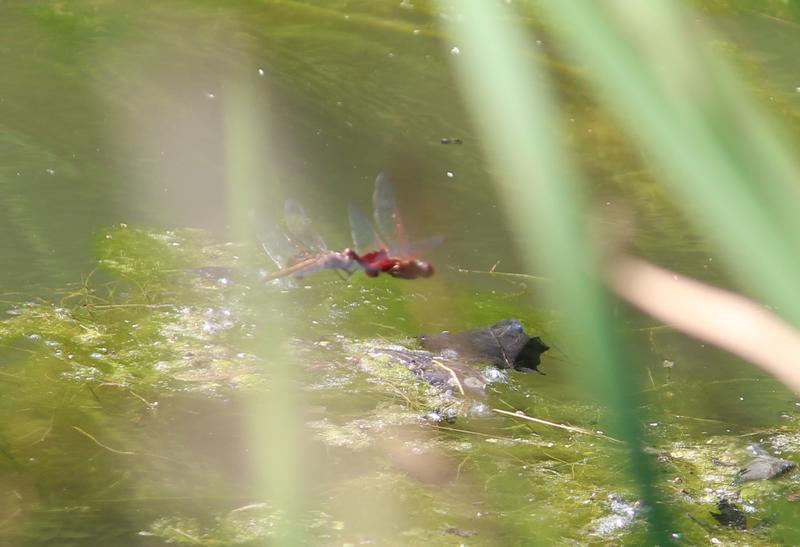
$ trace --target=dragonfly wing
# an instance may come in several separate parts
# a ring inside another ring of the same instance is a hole
[[[385,246],[376,233],[372,224],[369,220],[359,208],[351,203],[348,208],[348,213],[350,222],[352,238],[356,251],[361,252],[375,251]]]
[[[323,251],[327,250],[327,246],[322,238],[314,229],[311,221],[301,204],[296,201],[290,199],[285,201],[284,211],[284,215],[286,226],[292,236],[297,238],[300,245],[305,247],[307,252],[316,251]]]
[[[421,240],[416,240],[408,244],[408,250],[413,256],[424,255],[429,253],[443,243],[444,239],[443,235],[439,235]]]
[[[380,234],[384,239],[388,243],[394,247],[406,247],[408,241],[404,226],[397,207],[393,187],[389,177],[381,171],[376,178],[373,196],[374,217],[376,225]]]
[[[279,269],[285,268],[288,264],[291,258],[297,255],[297,250],[283,232],[272,226],[263,225],[258,228],[258,235],[263,249],[267,255]]]

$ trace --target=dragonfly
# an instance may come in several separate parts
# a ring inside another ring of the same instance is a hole
[[[396,278],[406,279],[427,278],[434,274],[435,269],[430,263],[413,257],[404,225],[397,207],[392,184],[388,176],[382,172],[376,177],[373,198],[373,210],[374,226],[358,208],[351,204],[349,208],[349,216],[353,240],[356,250],[347,249],[343,252],[358,263],[369,277],[377,277],[381,272]],[[436,237],[413,245],[414,251],[435,246],[441,243],[441,237]]]
[[[302,206],[294,200],[286,200],[284,210],[284,229],[266,231],[261,247],[280,269],[264,277],[267,281],[287,277],[302,278],[322,270],[329,269],[349,275],[362,268],[368,277],[376,277],[382,273],[401,279],[427,278],[434,274],[434,267],[429,263],[412,257],[404,226],[395,202],[393,188],[387,176],[381,172],[376,179],[373,201],[375,227],[353,204],[349,209],[350,224],[355,248],[347,248],[342,251],[329,250],[324,241],[313,228],[311,221]],[[437,245],[442,238],[434,238],[414,246],[414,248]]]
[[[264,279],[268,281],[291,276],[298,279],[306,277],[316,272],[328,269],[343,272],[350,275],[361,266],[354,253],[350,249],[340,252],[329,250],[323,239],[314,229],[311,221],[304,209],[298,202],[290,199],[285,202],[284,211],[284,229],[272,228],[262,228],[262,248],[273,262],[278,266],[279,270],[268,275]]]

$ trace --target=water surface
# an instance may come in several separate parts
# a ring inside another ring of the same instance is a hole
[[[524,274],[518,252],[531,249],[508,230],[474,129],[466,115],[449,63],[463,51],[438,29],[441,17],[427,2],[260,2],[158,4],[6,1],[0,8],[0,276],[1,310],[41,299],[74,312],[79,324],[108,326],[102,347],[112,352],[128,348],[144,368],[118,376],[84,356],[75,356],[56,335],[31,329],[0,349],[4,390],[0,436],[0,529],[12,545],[157,545],[168,539],[193,544],[259,544],[265,536],[241,530],[286,529],[290,541],[309,537],[319,543],[523,544],[543,527],[560,537],[586,538],[581,526],[607,511],[602,497],[618,475],[619,492],[630,492],[616,448],[598,441],[576,453],[563,433],[500,417],[442,428],[381,422],[409,410],[401,398],[378,391],[318,341],[381,339],[394,343],[421,333],[471,328],[514,316],[553,347],[541,366],[547,376],[512,373],[511,384],[491,394],[491,405],[600,431],[609,422],[575,379],[574,350],[558,343],[560,317],[538,296],[548,282],[489,275],[489,270]],[[412,237],[443,235],[446,242],[430,254],[438,275],[427,281],[340,279],[326,273],[291,288],[259,285],[253,276],[199,295],[170,285],[123,289],[156,305],[190,306],[213,327],[231,313],[231,332],[213,340],[237,364],[237,352],[254,356],[270,381],[242,386],[240,376],[184,379],[183,389],[153,381],[143,370],[157,361],[154,341],[179,344],[155,321],[152,332],[136,333],[159,309],[143,308],[139,317],[81,309],[83,288],[121,280],[105,271],[89,278],[113,226],[147,227],[159,233],[196,227],[216,243],[235,242],[245,270],[266,267],[251,220],[277,222],[285,198],[300,199],[333,249],[349,245],[346,208],[351,201],[368,208],[373,178],[383,169],[394,177],[401,209]],[[642,399],[654,443],[716,435],[750,435],[797,419],[797,401],[791,393],[747,364],[620,308],[642,381]],[[637,218],[636,251],[669,268],[722,285],[731,284],[703,237],[693,229],[639,153],[626,144],[609,114],[591,100],[579,68],[557,56],[558,43],[546,33],[530,47],[529,58],[549,68],[564,107],[564,123],[588,179],[597,222],[608,222],[603,209],[622,204]],[[703,15],[752,75],[752,89],[777,111],[795,108],[798,66],[782,37],[793,36],[796,18],[714,9]],[[597,499],[582,499],[573,515],[550,516],[541,511],[567,492],[590,492],[596,485]],[[536,473],[559,476],[561,491]],[[297,529],[285,524],[291,515],[304,515]],[[441,138],[462,139],[463,144],[441,144]]]

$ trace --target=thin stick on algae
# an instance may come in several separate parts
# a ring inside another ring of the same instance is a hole
[[[22,513],[22,509],[18,507],[15,511],[1,521],[0,522],[0,529],[5,528],[6,525],[21,514]]]
[[[107,309],[130,308],[158,309],[171,308],[176,308],[176,304],[143,304],[130,303],[126,304],[117,304],[97,305],[93,305],[91,309]]]
[[[94,290],[90,285],[90,281],[92,277],[97,270],[95,267],[89,274],[82,278],[79,288],[75,291],[67,292],[65,296],[60,301],[60,305],[65,308],[67,302],[75,298],[83,298],[84,302],[81,306],[86,307],[90,307],[93,305],[93,301],[108,302],[108,300],[96,295]]]
[[[557,428],[576,433],[603,438],[618,443],[622,444],[624,442],[604,434],[569,425],[561,424],[538,418],[532,417],[520,412],[512,412],[499,409],[492,409],[493,412],[537,423],[551,427]]]
[[[49,435],[52,431],[54,425],[56,412],[56,408],[54,408],[52,412],[50,420],[48,425],[38,440],[32,444],[37,444],[43,442]]]
[[[723,424],[732,424],[732,422],[722,420],[705,418],[690,416],[674,414],[672,416],[675,418],[691,420],[710,423]]]
[[[752,432],[736,435],[741,438],[747,437],[767,435],[773,433],[774,433],[774,431],[769,429],[765,429],[761,430],[757,430]]]
[[[477,270],[461,268],[451,268],[458,273],[470,274],[489,275],[487,276],[524,279],[530,281],[550,281],[550,279],[545,277],[513,272],[500,272],[493,270]]]
[[[132,390],[128,389],[127,391],[134,397],[138,399],[144,404],[145,404],[148,409],[148,410],[153,411],[157,404],[158,403],[152,403],[148,401],[143,397]]]
[[[450,431],[467,434],[478,436],[485,437],[489,439],[494,439],[507,441],[513,443],[526,443],[531,444],[531,441],[527,439],[521,439],[501,436],[495,435],[474,431],[450,427],[442,426],[436,426],[436,429],[447,431]]]
[[[90,384],[86,384],[87,389],[89,390],[93,397],[97,402],[100,406],[101,408],[105,409],[105,406]]]
[[[457,467],[456,474],[455,482],[458,482],[460,480],[462,469],[466,464],[468,461],[472,459],[471,456],[467,455],[461,461]]]
[[[117,486],[121,483],[129,479],[130,479],[130,474],[127,470],[126,472],[122,473],[120,477],[102,490],[101,489],[100,493],[105,493],[113,490]]]
[[[181,530],[175,527],[171,527],[168,529],[179,534],[187,538],[196,543],[198,543],[202,540],[200,538],[193,536],[188,533]]]
[[[128,388],[124,385],[119,383],[113,382],[103,382],[98,385],[98,387],[114,387],[122,389],[135,398],[142,402],[148,409],[152,410],[156,405],[148,401],[143,397],[132,390]]]
[[[132,277],[127,275],[121,276],[127,281],[134,285],[139,291],[144,300],[151,303],[151,299],[147,291],[145,286]]]
[[[668,388],[674,388],[677,382],[669,381],[668,382],[648,388],[642,389],[640,393],[649,393],[661,391]]]
[[[461,395],[464,396],[465,392],[461,383],[457,375],[454,370],[448,367],[441,362],[436,359],[432,359],[432,364],[440,367],[449,372],[454,381],[455,381]]]
[[[403,393],[402,390],[391,384],[388,384],[389,387],[394,394],[405,401],[410,408],[417,408],[420,406],[414,404],[410,399],[410,398]]]
[[[149,453],[117,450],[102,443],[94,436],[77,426],[71,426],[77,431],[91,440],[100,447],[114,453],[122,455],[128,455],[150,457],[182,465],[185,467],[190,468],[191,464],[184,461],[156,454]]]
[[[651,326],[634,328],[630,329],[625,329],[634,332],[651,332],[663,330],[674,330],[674,328],[668,325],[664,324],[657,324]]]
[[[102,443],[95,437],[89,433],[77,426],[72,425],[72,428],[88,438],[96,444],[102,448],[107,450],[113,453],[121,455],[138,455],[138,453],[131,451],[124,451],[115,449],[106,445]]]
[[[225,501],[238,502],[242,500],[253,499],[245,496],[140,496],[138,497],[110,498],[96,498],[89,500],[93,503],[124,503],[152,501],[156,502],[177,501],[196,501],[200,500],[207,501]]]

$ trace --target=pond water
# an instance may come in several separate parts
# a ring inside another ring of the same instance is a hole
[[[0,537],[10,545],[96,545],[425,544],[638,543],[644,532],[641,523],[619,536],[599,531],[609,516],[623,520],[637,498],[619,446],[600,435],[610,421],[578,380],[573,349],[559,343],[559,325],[568,320],[545,306],[540,296],[549,281],[489,273],[526,273],[518,256],[528,246],[510,231],[449,64],[461,51],[439,28],[440,16],[428,2],[302,1],[129,3],[6,0],[0,7],[0,308],[9,318],[0,325]],[[748,364],[620,307],[626,338],[634,348],[649,443],[656,447],[733,444],[732,453],[757,439],[776,450],[775,434],[798,422],[800,404],[792,393]],[[407,396],[363,373],[349,349],[350,341],[402,342],[419,334],[483,326],[514,317],[553,348],[543,356],[541,375],[513,371],[489,393],[488,406],[596,432],[585,436],[503,415],[431,425]],[[604,110],[591,100],[577,68],[556,57],[557,43],[532,43],[529,58],[548,67],[557,85],[570,137],[593,186],[588,191],[601,219],[603,207],[624,203],[637,218],[636,251],[668,268],[724,286],[732,284],[714,256]],[[300,200],[332,249],[349,246],[348,203],[369,207],[374,177],[382,170],[392,174],[403,218],[413,239],[442,234],[445,242],[427,256],[438,268],[433,279],[411,281],[358,275],[342,280],[329,271],[291,285],[259,282],[257,269],[270,267],[258,245],[256,224],[278,222],[286,198]],[[701,12],[752,75],[755,93],[772,98],[778,111],[795,108],[800,68],[792,52],[799,16],[749,13],[718,2]],[[689,544],[732,533],[684,518],[676,504],[674,528]],[[233,267],[238,273],[225,281],[186,272],[209,266]],[[791,523],[791,508],[779,507],[768,518]],[[744,538],[753,544],[778,540],[767,533]],[[796,458],[800,445],[788,444],[783,457]]]

